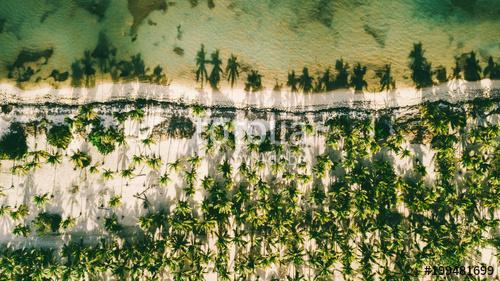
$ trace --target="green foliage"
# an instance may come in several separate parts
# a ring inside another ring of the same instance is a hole
[[[122,203],[122,197],[118,195],[111,197],[108,203],[109,207],[111,208],[115,208],[119,207]]]
[[[46,193],[39,195],[35,195],[33,199],[33,201],[35,205],[37,208],[41,208],[45,207],[45,206],[49,201],[49,194],[47,193]]]
[[[118,219],[116,215],[114,214],[113,214],[110,216],[105,218],[104,227],[105,229],[111,233],[117,233],[123,229],[122,225],[118,222]]]
[[[26,134],[24,129],[20,123],[12,123],[9,127],[0,137],[0,159],[8,159],[15,160],[23,158],[26,154],[28,150],[28,146],[26,140]]]
[[[15,226],[12,232],[14,235],[19,236],[27,237],[31,232],[31,230],[29,226],[27,225],[19,224]]]
[[[73,138],[73,136],[71,130],[69,126],[65,124],[58,124],[60,125],[55,125],[51,127],[47,133],[46,138],[47,136],[47,142],[51,145],[63,150],[67,149]]]
[[[51,233],[57,233],[59,230],[61,225],[62,219],[61,215],[60,214],[45,212],[43,212],[38,214],[38,216],[34,219],[32,223],[36,231],[41,235],[45,235]]]
[[[10,215],[13,220],[17,220],[22,219],[28,216],[29,214],[29,210],[27,205],[23,204],[22,204],[18,206],[16,210],[12,210],[10,213]]]
[[[82,169],[88,167],[91,163],[92,159],[90,155],[86,153],[79,150],[76,152],[72,154],[71,159],[76,167]]]
[[[175,138],[191,138],[195,132],[196,128],[195,129],[195,124],[193,122],[190,118],[178,115],[173,115],[175,116],[172,116],[168,123],[168,126],[166,130],[167,135],[168,135]]]
[[[169,187],[170,178],[180,178],[183,184],[179,189],[180,196],[163,207],[149,201],[145,192],[135,195],[144,201],[145,208],[135,226],[124,225],[114,211],[125,199],[116,194],[109,199],[107,213],[102,221],[105,231],[98,243],[69,242],[60,249],[49,250],[31,249],[16,250],[6,246],[0,249],[0,279],[11,280],[40,279],[36,272],[44,272],[44,279],[64,280],[107,277],[120,280],[152,280],[166,278],[181,280],[188,271],[192,280],[203,280],[205,272],[216,272],[219,279],[240,280],[256,278],[257,273],[277,265],[290,270],[282,275],[288,280],[333,280],[338,276],[344,279],[410,280],[423,278],[422,267],[431,264],[454,266],[481,262],[476,252],[485,247],[499,245],[495,233],[499,223],[494,215],[500,205],[498,193],[498,159],[500,128],[493,117],[499,109],[496,100],[477,100],[466,104],[424,103],[411,118],[390,112],[358,113],[336,111],[325,119],[310,120],[283,132],[283,143],[272,143],[269,132],[261,143],[249,135],[229,141],[234,131],[232,123],[207,125],[203,134],[203,145],[213,145],[215,153],[185,155],[163,166],[160,156],[143,151],[136,152],[129,167],[120,173],[126,179],[151,171],[158,175],[158,185]],[[41,213],[30,223],[21,220],[28,216],[28,206],[1,207],[1,213],[10,214],[14,222],[15,235],[50,234],[75,226],[76,218],[61,219],[57,214]],[[290,155],[303,156],[315,148],[295,142],[302,137],[312,139],[323,148],[306,162],[301,159],[292,162]],[[70,158],[82,168],[91,165],[90,156],[78,151]],[[423,166],[421,147],[432,148],[432,164]],[[81,110],[77,119],[96,120],[94,112],[88,108]],[[409,160],[409,167],[403,169],[394,163],[396,159]],[[104,170],[102,180],[111,179],[114,168]],[[199,170],[206,161],[214,161],[205,174]],[[241,161],[233,161],[236,146],[244,157]],[[422,138],[413,137],[419,130]],[[122,120],[128,118],[120,115],[115,119]],[[426,174],[433,170],[433,179]],[[297,131],[305,135],[296,137]]]
[[[88,141],[97,148],[97,149],[101,154],[106,155],[114,151],[116,147],[117,143],[121,142],[124,137],[123,131],[118,129],[114,127],[105,128],[99,124],[98,126],[94,126],[88,136]]]

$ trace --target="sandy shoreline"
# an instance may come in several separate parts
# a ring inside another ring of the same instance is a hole
[[[500,80],[484,79],[476,82],[469,82],[461,80],[453,80],[446,83],[428,88],[418,90],[414,88],[399,88],[390,92],[375,92],[356,93],[352,90],[345,89],[332,92],[311,94],[293,93],[287,90],[277,92],[270,90],[254,93],[248,93],[241,89],[223,88],[219,91],[213,91],[209,88],[201,89],[173,83],[168,86],[136,82],[120,83],[103,83],[91,88],[73,88],[69,87],[57,89],[49,87],[29,90],[22,90],[11,84],[5,83],[0,84],[0,103],[5,104],[11,103],[18,104],[38,104],[51,103],[63,105],[79,105],[93,103],[104,103],[124,101],[134,101],[140,99],[189,105],[197,104],[209,107],[230,107],[238,109],[272,109],[288,111],[313,111],[344,107],[356,109],[366,109],[373,110],[414,106],[426,102],[440,100],[455,103],[481,98],[494,98],[498,96],[500,85]]]

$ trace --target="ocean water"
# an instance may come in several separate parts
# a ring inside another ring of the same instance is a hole
[[[35,76],[45,77],[54,69],[66,71],[74,60],[82,57],[85,50],[92,50],[95,46],[100,32],[104,32],[118,50],[118,57],[127,58],[140,52],[148,66],[162,65],[170,78],[178,82],[193,83],[196,53],[203,43],[209,53],[219,48],[224,62],[233,52],[246,67],[257,69],[263,74],[265,85],[273,85],[276,78],[283,83],[289,70],[300,71],[306,65],[314,73],[332,65],[337,58],[342,58],[352,65],[358,62],[368,66],[370,70],[367,75],[369,82],[374,82],[374,69],[390,62],[399,85],[409,85],[408,56],[414,42],[423,42],[426,56],[434,66],[443,65],[449,68],[454,64],[454,56],[475,50],[484,66],[488,57],[500,58],[500,0],[306,0],[216,0],[212,1],[202,0],[75,0],[0,0],[0,78],[7,76],[7,65],[13,63],[22,49],[39,50],[53,48],[54,54]],[[100,16],[89,12],[94,2],[105,4]],[[183,49],[183,56],[174,52],[175,47]]]

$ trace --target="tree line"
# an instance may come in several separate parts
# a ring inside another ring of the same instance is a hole
[[[307,153],[307,145],[299,145],[283,131],[282,143],[261,142],[251,136],[236,140],[234,126],[230,124],[208,124],[202,128],[203,144],[197,152],[168,160],[153,148],[154,139],[123,138],[124,122],[140,122],[149,115],[138,108],[113,113],[113,126],[119,134],[102,131],[103,118],[91,106],[84,106],[62,123],[54,124],[41,120],[15,125],[0,140],[0,146],[20,142],[29,134],[35,140],[25,149],[5,156],[0,149],[0,159],[16,158],[10,172],[21,178],[47,164],[54,167],[54,180],[59,169],[68,159],[83,178],[89,174],[112,186],[112,178],[123,179],[127,188],[136,190],[143,207],[134,226],[126,225],[122,218],[132,215],[121,207],[123,199],[118,192],[100,204],[97,216],[101,232],[97,244],[88,243],[87,237],[76,237],[70,232],[83,219],[46,211],[54,200],[51,193],[37,194],[17,205],[0,204],[0,217],[11,223],[13,235],[31,237],[51,235],[65,241],[62,247],[26,248],[0,247],[0,280],[100,280],[110,276],[119,280],[205,280],[205,272],[217,273],[217,280],[255,280],[264,271],[274,268],[270,280],[334,280],[339,278],[353,280],[412,280],[422,278],[422,268],[427,265],[457,266],[481,262],[480,248],[487,246],[498,247],[498,238],[494,235],[499,223],[494,214],[499,206],[498,171],[499,127],[491,117],[499,109],[495,101],[476,101],[463,105],[452,105],[440,102],[422,104],[412,123],[398,118],[389,112],[381,115],[356,116],[342,114],[294,128],[303,132],[299,137],[318,140],[325,149],[312,160],[291,164],[287,151],[299,158]],[[109,161],[113,150],[137,139],[137,148],[127,166],[119,167]],[[417,150],[410,151],[409,143],[429,145],[435,153],[433,164],[425,167]],[[76,150],[64,156],[73,137],[83,138],[97,148],[96,154]],[[153,186],[137,184],[128,186],[128,181],[149,171],[159,174],[158,182]],[[149,192],[178,188],[176,198],[159,207],[154,202],[166,199]],[[390,159],[395,157],[411,163],[403,174]],[[235,164],[236,141],[241,141],[243,161]],[[45,150],[37,147],[37,140],[45,135],[48,145]],[[77,194],[86,185],[79,185],[63,192]],[[208,161],[214,168],[203,174],[203,161]],[[435,175],[431,182],[427,176],[431,170]],[[134,235],[128,236],[132,227]]]
[[[100,33],[96,47],[92,50],[84,51],[82,58],[75,60],[68,71],[62,71],[55,69],[46,77],[37,77],[34,82],[49,81],[55,85],[70,80],[72,87],[93,87],[98,76],[111,78],[113,82],[134,80],[166,85],[170,82],[161,66],[157,65],[152,69],[146,66],[141,54],[136,54],[127,59],[117,59],[117,49],[113,46],[104,33]],[[446,82],[450,79],[463,79],[469,81],[477,81],[483,78],[500,79],[500,65],[490,56],[487,61],[486,66],[482,67],[474,51],[455,57],[455,65],[448,71],[443,65],[433,67],[425,56],[425,51],[421,43],[415,43],[408,57],[408,67],[411,73],[411,79],[417,89],[423,88]],[[333,90],[353,88],[357,93],[368,89],[367,76],[368,68],[360,63],[356,63],[352,67],[342,59],[336,59],[333,68],[329,67],[315,75],[306,66],[299,72],[292,70],[288,72],[286,86],[291,92],[298,93],[328,92]],[[196,55],[195,79],[202,88],[208,83],[210,87],[217,90],[224,78],[232,89],[244,73],[244,89],[248,92],[257,92],[263,89],[263,75],[253,68],[247,69],[243,67],[236,55],[231,54],[224,65],[219,50],[214,50],[209,57],[203,43]],[[45,65],[52,54],[52,49],[38,53],[22,51],[14,63],[8,66],[8,77],[15,80],[20,85],[31,80],[41,70],[28,64],[34,61],[45,59],[38,67]],[[373,70],[378,81],[377,89],[381,91],[389,91],[396,88],[396,81],[390,64],[386,64],[381,67]],[[273,88],[277,91],[281,90],[283,85],[277,81]]]
[[[408,66],[411,72],[411,78],[418,89],[446,82],[450,79],[464,79],[468,81],[477,81],[483,78],[500,79],[500,66],[494,61],[492,55],[488,59],[487,64],[483,70],[474,51],[455,57],[455,65],[450,76],[444,66],[438,66],[434,68],[424,55],[425,52],[421,43],[415,43],[408,57],[409,61]],[[315,76],[311,74],[308,67],[304,67],[299,74],[294,69],[288,73],[286,85],[293,93],[300,92],[306,93],[319,92],[327,92],[339,89],[353,88],[357,93],[367,89],[368,85],[366,79],[367,67],[357,63],[352,67],[342,59],[336,59],[333,70],[329,67]],[[219,50],[214,50],[209,60],[203,44],[196,57],[196,81],[201,83],[201,88],[207,80],[213,89],[217,89],[224,75],[233,88],[243,69],[233,53],[227,61],[225,73],[222,65]],[[375,70],[375,75],[379,81],[378,88],[381,91],[396,89],[396,82],[389,63],[382,67]],[[245,84],[245,91],[258,91],[262,89],[262,76],[257,70],[251,69],[247,73]],[[281,90],[281,86],[277,81],[274,90]],[[208,75],[207,65],[213,65]]]

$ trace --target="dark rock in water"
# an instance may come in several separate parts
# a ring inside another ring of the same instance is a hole
[[[55,82],[61,82],[66,81],[69,77],[69,72],[62,72],[62,73],[57,70],[53,70],[49,78],[53,78]]]
[[[184,54],[184,49],[180,47],[176,47],[173,49],[174,53],[175,53],[180,56],[183,56]]]
[[[215,5],[214,0],[207,0],[208,7],[211,9],[215,8]]]
[[[46,64],[53,53],[53,48],[42,50],[37,50],[23,49],[18,55],[15,62],[7,67],[9,71],[8,78],[15,78],[18,83],[26,82],[30,80],[34,75],[40,71],[39,67]]]
[[[103,19],[108,8],[110,6],[111,0],[76,0],[76,4],[80,7],[86,10],[90,13],[98,17],[99,21]]]
[[[333,6],[333,1],[329,0],[320,0],[317,5],[315,13],[313,15],[314,18],[324,25],[328,27],[332,27],[333,17],[333,11],[334,13]]]
[[[385,45],[385,41],[387,36],[385,30],[370,26],[371,25],[365,24],[363,26],[364,31],[368,34],[372,36],[380,47],[384,47]]]
[[[196,7],[199,3],[198,0],[189,0],[190,3],[192,8]]]
[[[47,64],[49,58],[53,55],[53,51],[52,47],[47,49],[43,50],[37,50],[23,49],[18,55],[15,62],[9,67],[12,68],[18,68],[23,67],[25,63],[35,63],[43,59],[43,62],[40,64]]]

